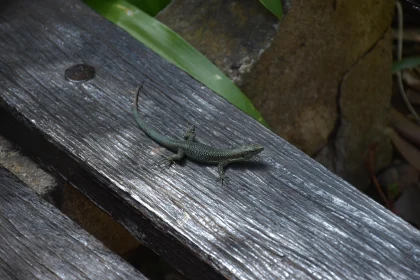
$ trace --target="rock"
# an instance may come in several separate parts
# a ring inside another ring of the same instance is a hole
[[[38,194],[51,203],[55,204],[55,193],[57,190],[57,182],[53,176],[42,169],[33,161],[21,152],[18,147],[0,135],[0,164],[10,171],[31,188],[35,190]]]
[[[191,44],[215,64],[238,85],[243,84],[243,75],[251,70],[259,59],[259,57],[270,45],[277,32],[279,20],[258,1],[252,0],[212,0],[206,1],[184,0],[173,0],[165,9],[158,14],[156,18],[175,31]]]

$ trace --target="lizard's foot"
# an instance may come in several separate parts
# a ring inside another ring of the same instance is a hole
[[[229,177],[223,174],[219,176],[216,180],[216,182],[221,182],[222,188],[225,184],[226,187],[228,185],[230,180]]]
[[[195,131],[195,126],[196,125],[187,123],[187,129],[186,133],[194,133]]]
[[[175,159],[170,158],[165,158],[161,160],[160,160],[155,163],[156,166],[162,166],[168,168],[173,164],[177,164]]]
[[[188,127],[187,128],[186,132],[184,134],[184,139],[188,141],[194,141],[195,139],[195,125],[193,125],[187,124]]]

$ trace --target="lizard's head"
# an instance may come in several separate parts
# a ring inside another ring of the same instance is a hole
[[[264,149],[264,147],[260,145],[256,144],[250,144],[252,145],[247,145],[239,147],[238,149],[240,150],[241,156],[244,159],[248,159],[263,151]]]

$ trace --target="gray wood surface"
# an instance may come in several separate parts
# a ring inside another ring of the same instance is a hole
[[[35,192],[0,165],[0,279],[4,280],[11,279],[27,280],[41,279],[147,279],[121,258],[113,253],[101,243],[87,233],[53,206],[40,199]]]
[[[21,0],[8,2],[0,9],[0,100],[1,132],[70,181],[135,235],[141,242],[145,243],[192,279],[226,278],[231,279],[420,279],[420,235],[418,231],[373,201],[240,111],[180,70],[162,59],[122,30],[96,14],[79,1],[50,0],[38,1]],[[136,125],[130,111],[133,93],[140,82],[147,79],[144,92],[140,99],[143,117],[160,132],[181,138],[188,122],[196,125],[198,141],[223,147],[252,142],[264,145],[267,149],[251,163],[237,164],[226,170],[231,180],[229,187],[221,187],[215,180],[217,173],[216,168],[197,164],[188,160],[169,169],[154,168],[153,163],[169,152],[154,143]],[[83,61],[97,68],[95,78],[85,83],[74,84],[64,79],[64,69]]]

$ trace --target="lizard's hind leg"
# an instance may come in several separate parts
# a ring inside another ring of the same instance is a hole
[[[225,186],[227,186],[229,183],[229,177],[225,175],[224,168],[224,167],[230,162],[226,161],[218,164],[218,170],[219,176],[216,180],[216,182],[221,182],[222,187]]]
[[[184,134],[183,138],[188,141],[195,141],[196,136],[195,131],[195,125],[188,125],[188,127],[185,133]]]

